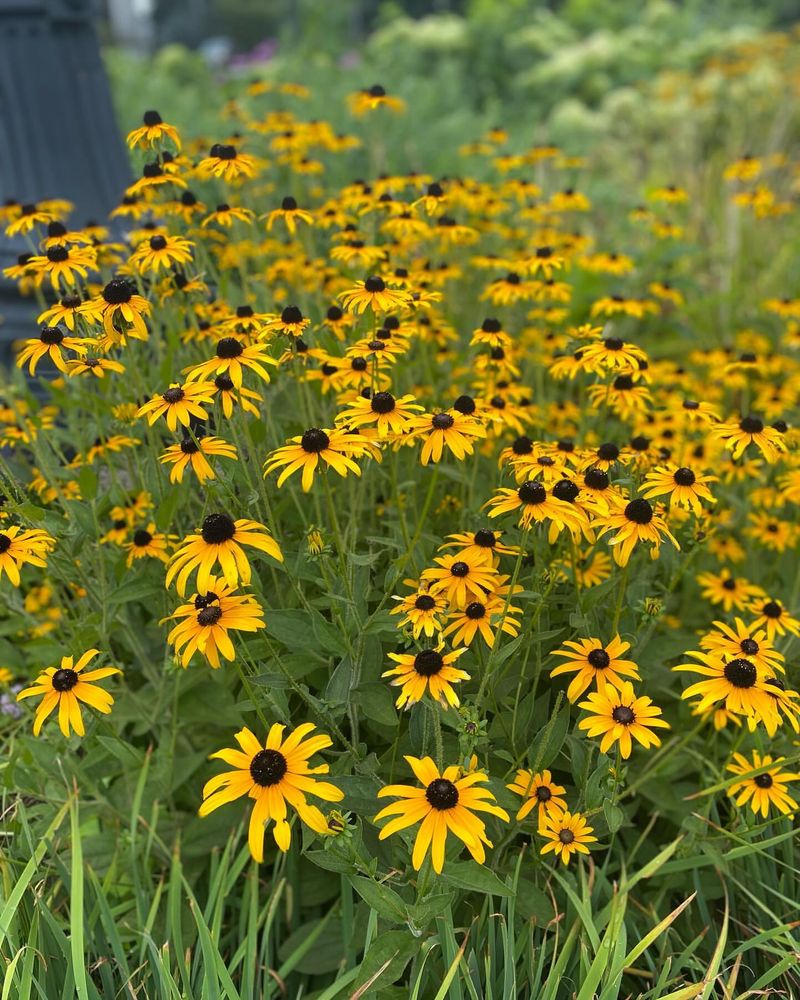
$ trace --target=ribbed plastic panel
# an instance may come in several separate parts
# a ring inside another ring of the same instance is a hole
[[[64,197],[76,205],[70,222],[76,229],[90,220],[103,221],[130,181],[129,161],[115,119],[109,88],[93,23],[95,11],[91,0],[0,0],[0,202],[12,197],[26,203],[52,197]],[[0,278],[0,362],[8,364],[10,341],[30,335],[36,312],[35,303],[17,297],[15,286]],[[8,266],[30,248],[24,239],[10,241],[0,233],[0,269]]]

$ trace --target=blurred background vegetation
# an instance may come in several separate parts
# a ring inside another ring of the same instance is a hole
[[[458,147],[499,124],[512,131],[511,148],[552,141],[574,154],[601,144],[608,150],[635,137],[647,158],[650,143],[667,163],[677,142],[690,159],[704,158],[723,134],[727,146],[772,143],[776,128],[785,140],[785,124],[775,122],[768,109],[789,103],[778,99],[785,78],[779,63],[787,58],[798,9],[793,0],[727,0],[682,2],[614,0],[336,0],[156,0],[143,22],[131,23],[131,4],[124,4],[127,17],[109,19],[106,53],[122,129],[137,124],[144,107],[155,107],[191,135],[212,135],[219,127],[220,94],[233,93],[243,78],[305,83],[312,91],[302,116],[325,118],[345,128],[344,99],[346,93],[378,82],[409,101],[409,113],[391,126],[392,167],[446,171],[458,167]],[[737,61],[745,54],[746,69],[737,73]]]

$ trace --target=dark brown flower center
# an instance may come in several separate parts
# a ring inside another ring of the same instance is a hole
[[[652,507],[648,501],[642,498],[637,498],[627,504],[624,511],[625,517],[629,520],[640,525],[645,525],[651,522],[653,517],[653,511]]]
[[[221,359],[232,359],[240,356],[244,350],[242,343],[234,337],[225,337],[218,342],[216,350],[217,357]]]
[[[466,617],[472,620],[479,620],[485,617],[486,613],[486,609],[485,605],[479,602],[472,602],[466,606],[465,613]]]
[[[626,726],[630,726],[635,720],[635,715],[632,709],[627,706],[622,705],[614,708],[612,712],[612,719],[617,723]]]
[[[682,467],[675,472],[673,476],[674,481],[677,485],[686,487],[691,486],[695,483],[696,477],[694,473],[690,468]]]
[[[162,397],[166,403],[172,405],[178,403],[183,399],[185,394],[183,389],[178,386],[170,388],[162,394]]]
[[[536,790],[535,795],[539,802],[548,802],[552,797],[552,793],[549,787],[545,785],[540,785]]]
[[[62,693],[69,691],[75,687],[79,680],[79,676],[75,670],[62,668],[57,670],[52,676],[52,686],[57,692]]]
[[[517,455],[522,455],[531,454],[533,447],[533,443],[529,437],[523,435],[517,438],[512,445],[512,452]]]
[[[285,325],[295,325],[303,322],[303,312],[295,305],[291,305],[283,308],[281,315],[281,323]]]
[[[266,749],[258,752],[252,759],[250,763],[250,774],[256,784],[264,787],[268,787],[278,784],[287,772],[288,766],[286,759],[283,754],[276,750]]]
[[[587,656],[588,663],[595,669],[602,670],[607,668],[611,661],[607,652],[602,648],[598,648],[591,650]]]
[[[53,327],[43,327],[40,332],[40,341],[45,344],[52,345],[57,345],[62,343],[64,338],[64,333],[59,327],[55,326]]]
[[[116,277],[106,284],[103,290],[102,295],[106,302],[111,305],[116,305],[123,304],[129,301],[135,292],[135,287],[128,279],[121,277]]]
[[[209,605],[201,610],[197,616],[197,621],[201,626],[208,627],[212,626],[218,622],[222,615],[222,609],[217,605]]]
[[[740,430],[747,434],[757,434],[763,431],[764,425],[762,421],[751,415],[745,417],[740,421],[739,426]]]
[[[304,451],[313,454],[320,453],[330,446],[330,438],[326,432],[318,428],[312,428],[304,432],[301,439],[301,446]]]
[[[460,578],[466,577],[470,571],[469,565],[463,561],[456,561],[451,566],[450,571],[453,576]]]
[[[759,774],[753,779],[755,784],[762,789],[769,789],[773,784],[773,778],[771,774],[767,773]]]
[[[372,397],[371,404],[371,409],[376,413],[383,415],[390,413],[395,409],[396,402],[393,396],[387,392],[378,392]]]
[[[133,542],[136,547],[147,547],[152,541],[152,537],[151,533],[144,529],[139,529],[134,533]]]
[[[365,290],[370,293],[375,293],[384,291],[386,287],[385,282],[378,276],[371,276],[366,279],[364,286]]]
[[[436,606],[436,602],[434,598],[427,594],[421,594],[416,597],[415,602],[415,609],[422,611],[430,611]]]
[[[746,638],[740,642],[740,650],[747,656],[752,656],[758,653],[759,649],[759,644],[751,638]]]
[[[520,486],[517,491],[519,499],[523,504],[530,505],[537,505],[543,503],[547,500],[547,494],[543,485],[534,481],[528,481]]]
[[[206,544],[221,544],[232,539],[234,537],[236,529],[234,522],[227,514],[221,513],[215,513],[207,516],[202,523],[201,532],[203,540]]]
[[[594,490],[602,491],[608,488],[610,480],[606,472],[597,468],[591,468],[584,474],[584,482],[587,487]]]
[[[432,417],[431,422],[434,429],[443,430],[450,429],[454,423],[454,419],[450,414],[444,413],[437,413]]]
[[[601,444],[597,451],[599,458],[604,461],[611,462],[616,461],[620,454],[618,446],[611,442]]]
[[[426,793],[426,798],[432,807],[438,810],[446,810],[454,808],[457,804],[459,799],[459,793],[454,783],[444,778],[438,778],[433,781],[427,786]]]
[[[737,658],[728,662],[724,667],[724,676],[733,687],[745,689],[753,687],[757,681],[757,670],[754,664],[748,660],[743,658]]]
[[[444,660],[442,656],[438,651],[431,649],[423,650],[416,654],[414,662],[414,669],[419,675],[427,677],[438,674],[441,670],[444,664]]]
[[[578,486],[572,481],[567,479],[562,479],[552,488],[552,495],[559,500],[563,502],[574,503],[578,496],[580,491]]]
[[[572,830],[568,829],[562,829],[558,835],[561,843],[567,845],[573,843],[575,839],[575,836]]]

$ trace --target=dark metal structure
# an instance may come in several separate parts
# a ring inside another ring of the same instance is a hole
[[[76,229],[90,220],[103,221],[132,179],[125,147],[116,123],[109,88],[93,23],[96,13],[92,0],[0,0],[0,202],[13,198],[25,203],[47,198],[66,198],[76,206],[69,223]],[[13,284],[0,277],[0,360],[8,360],[10,340],[30,335],[36,312],[30,300],[20,299]],[[18,255],[31,249],[23,239],[8,240],[0,231],[0,269],[16,262]]]

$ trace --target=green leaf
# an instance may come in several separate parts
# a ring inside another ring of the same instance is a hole
[[[449,892],[428,896],[422,901],[407,908],[410,920],[416,928],[421,930],[432,920],[447,910],[453,903],[456,897],[455,893]]]
[[[375,984],[379,981],[389,984],[398,980],[412,956],[416,954],[421,946],[421,942],[413,937],[407,930],[390,931],[380,935],[373,941],[362,961],[359,977],[356,982],[356,992],[351,996],[374,996]],[[369,991],[359,994],[358,990],[369,982]]]
[[[354,692],[356,703],[365,716],[383,726],[393,728],[397,726],[398,720],[391,689],[388,685],[375,682],[360,685]]]
[[[407,919],[407,907],[405,902],[399,894],[383,883],[376,882],[364,877],[356,876],[349,880],[362,899],[383,918],[394,923],[404,923]]]
[[[82,499],[87,501],[91,501],[96,497],[97,493],[98,478],[97,474],[91,466],[85,465],[80,470],[78,474],[78,482]]]
[[[491,870],[473,861],[452,864],[446,867],[441,878],[446,882],[456,887],[482,893],[506,897],[514,896],[514,892]]]
[[[609,831],[614,834],[621,826],[625,818],[624,811],[617,804],[613,803],[611,799],[606,799],[603,804],[603,810]]]

